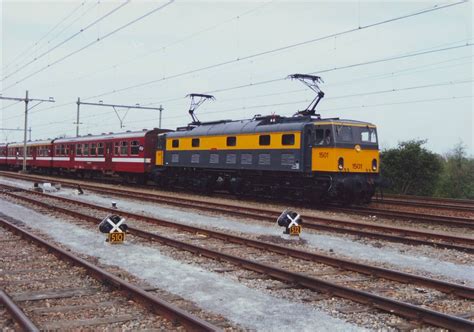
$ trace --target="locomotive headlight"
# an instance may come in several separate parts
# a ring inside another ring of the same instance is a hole
[[[341,156],[338,160],[338,168],[339,170],[343,170],[344,166],[344,160]]]
[[[374,159],[372,161],[372,170],[375,171],[376,171],[378,166],[377,165],[377,161],[378,160]]]

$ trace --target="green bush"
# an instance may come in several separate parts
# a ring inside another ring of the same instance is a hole
[[[428,142],[425,140],[411,140],[399,143],[397,148],[383,150],[380,155],[381,161],[381,174],[384,180],[389,183],[386,191],[399,194],[418,195],[430,196],[435,193],[442,170],[442,160],[438,155],[421,146]]]
[[[436,191],[436,195],[442,197],[461,198],[474,199],[474,159],[467,157],[466,149],[462,143],[458,143],[446,156],[443,167],[443,170],[439,185]]]

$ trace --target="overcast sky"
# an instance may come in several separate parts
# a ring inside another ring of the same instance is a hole
[[[321,87],[326,95],[317,108],[323,117],[338,117],[372,122],[378,126],[381,148],[395,147],[400,140],[428,139],[427,148],[439,153],[447,153],[457,142],[463,142],[470,154],[474,153],[473,128],[472,1],[406,18],[402,17],[428,9],[458,3],[454,1],[146,1],[5,1],[1,0],[1,89],[3,96],[23,97],[28,89],[31,98],[55,99],[57,103],[44,103],[32,109],[29,120],[33,139],[53,138],[62,135],[75,136],[76,100],[133,105],[163,106],[163,127],[173,129],[189,122],[187,93],[213,93],[217,99],[206,103],[196,112],[201,121],[249,118],[256,114],[290,115],[306,107],[315,95],[298,81],[283,79],[291,73],[317,73],[325,80]],[[158,126],[158,112],[153,110],[129,110],[122,129],[112,108],[81,105],[81,134],[133,130]],[[3,100],[0,121],[1,128],[23,128],[24,104]],[[0,142],[22,140],[22,132],[0,131]],[[118,31],[114,31],[150,12],[151,14]],[[396,18],[400,19],[373,26],[369,25]],[[127,110],[119,110],[122,118]]]

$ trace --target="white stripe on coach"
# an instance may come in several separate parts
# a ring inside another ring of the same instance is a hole
[[[69,161],[70,159],[70,157],[53,157],[53,161]]]
[[[105,158],[101,157],[97,158],[98,157],[89,157],[91,158],[85,157],[77,157],[76,156],[75,161],[90,162],[105,162]]]
[[[16,160],[21,161],[23,160],[23,156],[18,156],[20,157],[6,157],[6,159],[11,160]],[[33,157],[27,157],[26,160],[33,160]]]
[[[136,163],[150,163],[151,161],[151,159],[149,158],[112,158],[112,162],[119,162]]]

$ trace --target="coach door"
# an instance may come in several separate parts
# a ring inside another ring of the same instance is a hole
[[[112,162],[113,148],[113,144],[110,142],[106,143],[105,144],[105,169],[107,170],[111,170],[112,168]]]

